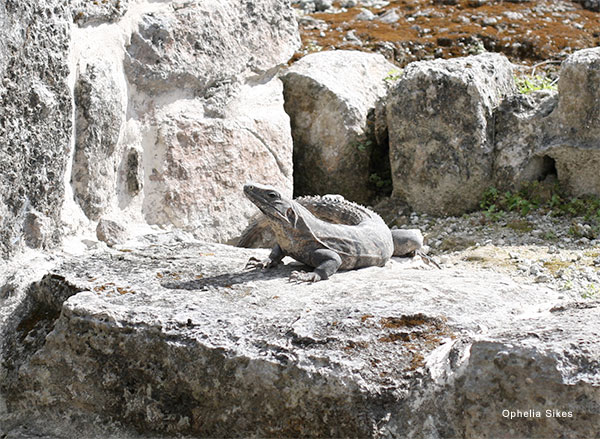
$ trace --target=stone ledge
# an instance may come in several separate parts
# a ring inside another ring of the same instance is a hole
[[[51,292],[58,286],[72,290],[50,332],[40,332],[35,324],[17,326],[17,337],[41,337],[35,352],[7,351],[2,356],[3,394],[8,408],[0,414],[0,426],[17,438],[23,421],[50,437],[81,437],[59,431],[84,431],[91,437],[102,437],[102,430],[119,432],[117,437],[182,434],[207,437],[238,436],[295,436],[426,437],[434,432],[442,437],[477,436],[488,424],[502,432],[508,421],[495,409],[500,400],[518,404],[546,391],[555,396],[551,406],[579,413],[572,423],[513,423],[517,435],[548,431],[549,426],[575,436],[588,430],[599,414],[592,403],[599,393],[598,332],[597,322],[582,317],[576,305],[560,303],[557,292],[538,286],[522,285],[507,276],[483,270],[426,270],[414,261],[395,259],[386,266],[339,273],[327,281],[303,285],[288,284],[290,265],[267,272],[241,272],[248,256],[266,255],[266,251],[241,249],[165,235],[72,259],[66,259],[36,286]],[[521,374],[507,373],[495,360],[501,350],[524,366]],[[506,383],[515,391],[512,398],[501,400],[495,392]],[[598,302],[586,302],[583,313],[597,312]],[[13,322],[24,321],[32,315],[14,312]],[[50,303],[52,295],[36,294],[39,303]],[[463,410],[484,421],[479,424],[464,417]],[[584,339],[587,351],[579,351],[580,341]],[[572,400],[573,390],[585,399]],[[11,361],[20,367],[7,368]]]

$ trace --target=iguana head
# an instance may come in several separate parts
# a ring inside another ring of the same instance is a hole
[[[280,223],[288,223],[294,227],[296,225],[297,217],[294,204],[291,200],[285,197],[276,189],[270,186],[253,183],[244,184],[244,195],[252,202],[270,219]]]

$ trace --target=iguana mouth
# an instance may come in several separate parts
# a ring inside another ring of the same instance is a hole
[[[291,207],[275,188],[269,186],[253,183],[249,183],[244,185],[243,189],[245,196],[263,212],[268,217],[281,221],[289,221],[286,215],[287,209]]]

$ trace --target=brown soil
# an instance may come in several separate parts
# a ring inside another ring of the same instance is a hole
[[[375,14],[375,19],[370,21],[356,20],[357,15],[364,9],[359,5],[346,10],[341,8],[339,2],[334,2],[333,8],[326,12],[314,13],[300,19],[300,24],[303,46],[296,59],[310,52],[322,50],[349,49],[378,52],[401,67],[413,61],[420,60],[464,56],[485,50],[504,53],[512,62],[531,65],[544,61],[561,61],[568,55],[577,50],[600,45],[600,13],[583,9],[579,3],[568,1],[527,1],[518,3],[503,1],[487,1],[483,6],[470,6],[478,2],[471,0],[459,0],[456,5],[446,5],[439,1],[425,0],[391,0],[387,6],[380,8],[366,8]],[[387,24],[379,19],[393,8],[400,18],[395,23]]]

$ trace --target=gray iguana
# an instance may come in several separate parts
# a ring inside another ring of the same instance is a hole
[[[360,205],[347,201],[340,196],[304,197],[293,200],[285,197],[273,187],[253,183],[244,185],[244,195],[261,210],[264,215],[248,227],[238,242],[238,246],[245,246],[267,227],[271,228],[276,238],[276,244],[266,260],[251,258],[245,268],[261,269],[275,267],[287,255],[315,269],[310,273],[294,271],[289,280],[301,282],[314,282],[326,279],[339,270],[347,270],[370,266],[384,266],[392,256],[402,256],[419,251],[423,243],[422,234],[417,230],[390,230],[379,215]]]

